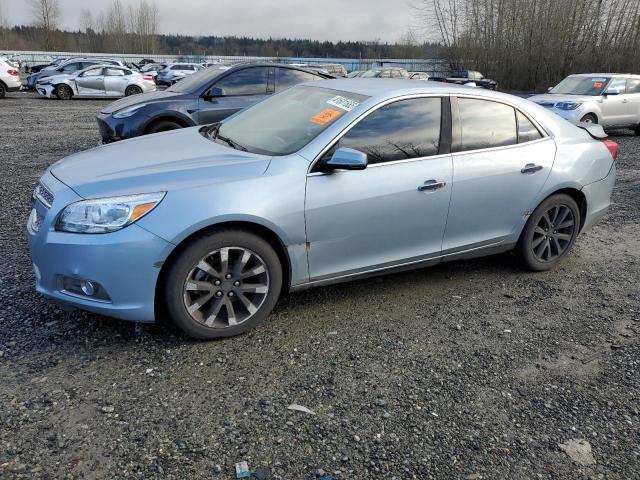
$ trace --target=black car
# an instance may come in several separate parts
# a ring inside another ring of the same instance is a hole
[[[463,85],[474,84],[478,87],[493,90],[497,90],[498,84],[495,80],[487,79],[479,71],[465,70],[453,71],[449,77],[430,77],[429,80]]]
[[[303,82],[333,78],[331,75],[291,66],[266,63],[244,64],[232,66],[216,66],[193,74],[178,82],[166,90],[147,93],[121,99],[105,107],[97,117],[97,121],[103,142],[107,143],[137,136],[181,128],[218,122],[242,109],[254,104],[269,95]]]

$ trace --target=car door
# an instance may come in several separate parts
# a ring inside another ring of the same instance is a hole
[[[86,70],[76,77],[75,81],[77,87],[78,95],[87,95],[91,96],[96,95],[105,95],[105,84],[103,72],[103,67],[96,67]]]
[[[263,66],[255,66],[232,71],[209,87],[216,87],[225,91],[223,96],[212,96],[205,93],[199,100],[198,124],[204,124],[214,123],[222,120],[236,112],[253,104],[266,97],[267,93],[267,83],[269,75],[269,67]]]
[[[554,141],[548,137],[525,115],[509,105],[489,100],[466,97],[460,97],[452,101],[454,117],[453,139],[453,188],[451,202],[443,244],[444,255],[501,243],[512,236],[520,227],[528,212],[535,207],[532,203],[543,186],[550,173],[554,161],[556,148]]]
[[[368,271],[432,260],[440,254],[451,191],[452,163],[449,148],[450,125],[441,118],[449,118],[449,100],[436,97],[423,97],[394,101],[371,112],[345,133],[319,161],[307,178],[305,211],[308,245],[308,262],[311,281],[316,281],[337,276],[355,275]],[[321,165],[328,160],[336,149],[344,147],[356,149],[367,153],[369,165],[364,170],[323,173]]]
[[[104,80],[105,92],[107,96],[123,96],[128,83],[131,73],[132,72],[121,68],[112,67],[114,68],[104,68]]]
[[[614,77],[606,88],[605,93],[602,98],[602,102],[601,106],[602,116],[601,122],[603,126],[627,126],[631,124],[631,108],[629,104],[629,98],[626,92],[626,78]]]
[[[640,78],[632,78],[630,76],[627,80],[627,93],[628,103],[630,111],[630,125],[640,125]]]

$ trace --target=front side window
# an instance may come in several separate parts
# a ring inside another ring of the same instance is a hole
[[[285,68],[276,68],[276,92],[283,90],[298,84],[310,81],[318,80],[322,78],[309,73],[297,70]]]
[[[208,136],[213,140],[224,145],[232,145],[239,149],[266,155],[286,155],[300,150],[326,129],[369,97],[362,95],[325,88],[298,85],[274,95],[235,115],[222,123],[217,134],[212,130]],[[207,135],[206,126],[202,133]]]
[[[330,152],[329,157],[336,148],[345,147],[355,149],[367,154],[369,164],[381,163],[436,155],[439,151],[442,102],[438,97],[402,100],[384,106],[374,111],[359,122],[344,135]]]
[[[214,85],[224,89],[226,96],[243,95],[266,95],[268,67],[252,67],[233,72],[218,82]]]
[[[74,72],[80,70],[83,64],[79,63],[70,63],[72,64],[65,65],[62,69],[62,71],[66,73],[70,72]],[[89,64],[85,66],[90,66]]]
[[[614,78],[611,82],[607,88],[606,92],[608,93],[615,92],[619,94],[624,94],[626,91],[626,79],[622,78]]]
[[[461,131],[461,151],[474,150],[512,145],[518,142],[515,111],[513,107],[492,101],[464,98],[458,98],[459,119]]]

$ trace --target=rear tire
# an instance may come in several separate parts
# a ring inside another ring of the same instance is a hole
[[[636,126],[634,130],[633,130],[635,134],[635,135],[640,136],[640,125]]]
[[[557,194],[551,196],[542,202],[530,216],[521,235],[516,248],[517,253],[524,266],[533,271],[545,271],[553,268],[562,261],[571,249],[580,230],[580,210],[574,199],[565,194]]]
[[[4,98],[6,95],[6,88],[3,83],[0,82],[0,98]]]
[[[125,96],[130,96],[142,93],[142,89],[139,87],[135,85],[130,85],[132,86],[128,86],[125,90]]]
[[[176,122],[169,120],[162,120],[152,124],[147,133],[151,134],[156,133],[179,129],[184,127]]]
[[[174,259],[166,272],[163,301],[169,317],[176,326],[191,337],[205,340],[238,335],[252,328],[267,317],[277,302],[282,286],[283,279],[282,268],[278,255],[265,240],[248,231],[229,229],[203,235],[191,243]]]
[[[587,114],[583,116],[580,121],[582,123],[593,124],[597,124],[598,122],[597,117],[593,114]]]
[[[73,97],[73,93],[72,88],[67,85],[63,84],[56,86],[54,93],[59,100],[69,100]]]

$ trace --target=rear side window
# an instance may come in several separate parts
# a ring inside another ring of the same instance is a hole
[[[290,87],[304,82],[318,80],[321,78],[312,74],[302,71],[284,68],[276,68],[276,93]]]
[[[264,67],[250,67],[232,73],[215,84],[215,86],[225,89],[225,96],[242,95],[262,95],[266,94],[268,68]]]
[[[344,147],[356,149],[367,154],[369,164],[373,164],[435,155],[439,152],[442,102],[440,98],[420,98],[399,101],[382,107],[374,111],[358,123],[342,137],[334,149]]]
[[[518,129],[518,143],[524,143],[542,138],[542,135],[533,123],[525,116],[521,112],[516,112],[517,121]]]
[[[640,93],[640,79],[633,79],[629,78],[628,80],[627,78],[627,93],[631,94],[635,94]]]
[[[461,133],[461,151],[500,147],[518,143],[515,109],[507,105],[486,100],[459,98],[458,102]]]
[[[125,72],[124,71],[120,69],[109,68],[105,70],[105,75],[110,76],[124,76],[125,74]]]

